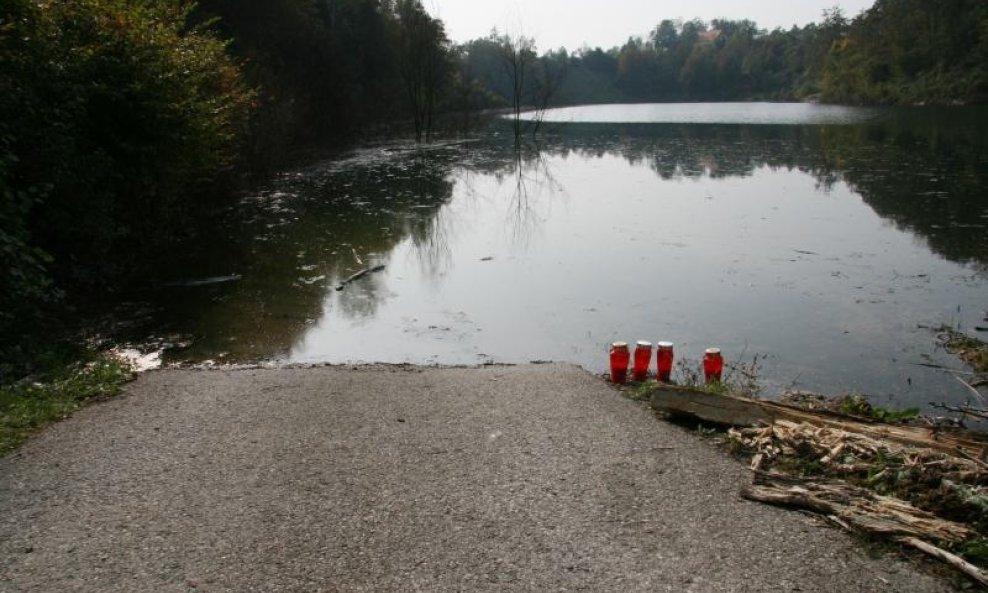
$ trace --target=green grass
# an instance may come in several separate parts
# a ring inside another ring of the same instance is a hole
[[[890,424],[901,423],[916,419],[920,414],[920,409],[915,407],[900,409],[891,409],[872,405],[862,394],[854,394],[837,399],[838,409],[843,414],[868,418]]]
[[[83,360],[58,366],[32,380],[23,380],[13,384],[0,387],[0,456],[8,453],[25,441],[29,435],[54,422],[64,419],[88,401],[109,397],[117,394],[125,383],[133,378],[133,374],[127,365],[104,354],[90,352],[85,354]]]
[[[687,358],[678,358],[675,367],[673,386],[697,390],[715,394],[729,394],[743,397],[756,398],[762,389],[758,379],[761,356],[756,354],[750,362],[739,360],[726,363],[722,381],[706,382],[703,375],[701,363]],[[631,399],[642,401],[649,401],[654,393],[664,385],[653,378],[639,383],[629,382],[629,389],[623,390],[624,394]]]

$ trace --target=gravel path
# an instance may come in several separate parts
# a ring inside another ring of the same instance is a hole
[[[129,386],[122,397],[89,408],[43,433],[0,463],[0,592],[245,592],[646,591],[822,591],[950,591],[946,585],[893,558],[871,559],[846,536],[807,516],[741,500],[736,493],[749,478],[745,468],[688,432],[664,422],[578,367],[555,365],[466,369],[383,367],[150,372]]]

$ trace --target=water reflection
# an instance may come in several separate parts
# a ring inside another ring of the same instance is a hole
[[[858,389],[906,398],[964,398],[953,381],[916,363],[954,364],[917,324],[972,323],[983,305],[988,265],[987,137],[968,116],[966,125],[942,125],[904,113],[889,113],[882,121],[859,125],[569,125],[537,146],[517,147],[508,135],[494,133],[481,142],[417,149],[409,147],[373,148],[285,175],[232,211],[219,236],[196,253],[185,254],[162,280],[240,274],[240,282],[194,288],[162,287],[151,297],[160,305],[156,331],[193,334],[194,345],[174,358],[244,360],[275,358],[304,361],[516,362],[534,359],[568,360],[602,371],[605,344],[612,339],[674,339],[685,353],[715,343],[735,352],[768,354],[767,380],[828,391]],[[387,267],[337,291],[335,286],[354,272],[380,264]]]
[[[193,347],[175,354],[174,358],[244,360],[287,356],[306,329],[328,314],[327,306],[350,318],[371,318],[391,294],[381,274],[371,274],[360,281],[360,290],[334,290],[346,276],[379,264],[388,265],[391,254],[400,243],[411,240],[423,255],[423,264],[437,273],[449,251],[440,210],[452,197],[451,153],[438,150],[426,152],[404,148],[364,150],[344,159],[285,174],[266,189],[248,197],[222,222],[223,234],[202,245],[199,252],[177,255],[173,267],[163,271],[164,278],[211,276],[222,270],[241,274],[242,281],[197,290],[164,288],[151,297],[160,308],[157,333],[171,332],[193,336]]]
[[[606,154],[619,155],[633,165],[645,164],[664,180],[746,177],[761,168],[804,172],[816,178],[823,193],[837,182],[845,182],[862,197],[877,213],[905,231],[920,235],[934,251],[955,262],[975,265],[984,270],[988,259],[988,124],[978,109],[978,116],[966,126],[936,127],[929,116],[913,123],[910,112],[889,116],[880,123],[863,126],[832,125],[818,126],[659,125],[606,127],[573,124],[545,150],[565,158],[572,153],[584,158],[600,158]]]

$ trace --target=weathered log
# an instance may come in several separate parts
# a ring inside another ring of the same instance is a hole
[[[933,476],[943,479],[945,484],[953,483],[988,493],[988,465],[963,451],[947,452],[927,447],[913,447],[886,440],[877,440],[868,436],[843,430],[777,419],[771,426],[738,429],[732,428],[729,432],[730,439],[744,450],[754,452],[756,459],[752,461],[752,469],[771,468],[778,460],[798,459],[814,463],[821,474],[845,478],[867,478],[869,483],[887,483],[892,476],[896,476],[893,481],[902,492],[925,488],[923,484]]]
[[[879,440],[887,440],[914,447],[930,448],[955,455],[959,449],[977,458],[984,458],[988,450],[988,442],[925,427],[905,426],[884,424],[825,410],[809,410],[776,402],[749,399],[725,394],[717,394],[690,388],[660,385],[652,395],[651,404],[653,408],[674,415],[683,415],[714,423],[742,427],[772,424],[777,421],[784,420],[838,429],[867,436]]]
[[[375,272],[381,271],[385,269],[385,265],[379,265],[359,271],[353,274],[344,280],[336,287],[336,291],[342,291],[346,286],[354,281],[359,279],[368,274]]]
[[[941,519],[902,500],[879,495],[871,491],[841,481],[804,479],[780,474],[756,471],[754,484],[742,489],[741,494],[744,498],[775,505],[808,509],[826,515],[833,515],[840,521],[855,529],[869,534],[895,538],[908,537],[956,543],[963,541],[968,537],[969,529],[960,523]]]

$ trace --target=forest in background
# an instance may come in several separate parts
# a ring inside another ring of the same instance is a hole
[[[983,102],[988,94],[988,6],[982,0],[883,0],[854,20],[833,9],[818,23],[766,32],[750,21],[661,21],[646,38],[632,38],[620,48],[537,51],[537,40],[499,33],[461,44],[450,43],[441,21],[431,17],[418,0],[201,0],[198,4],[158,0],[5,0],[0,17],[0,198],[0,377],[24,372],[23,363],[71,318],[73,305],[152,278],[156,260],[208,228],[209,214],[226,205],[237,188],[285,163],[286,156],[303,149],[339,147],[367,134],[407,134],[427,141],[436,130],[465,129],[482,110],[599,102],[804,99],[860,104]]]
[[[870,10],[851,20],[839,9],[824,10],[821,21],[789,29],[763,30],[750,20],[663,20],[645,37],[632,37],[622,46],[608,49],[583,47],[573,53],[563,49],[547,52],[540,57],[549,70],[567,72],[554,100],[558,104],[572,104],[633,101],[642,102],[749,100],[818,100],[823,102],[867,105],[982,103],[988,98],[988,4],[979,0],[878,0]],[[484,86],[503,96],[511,92],[492,55],[496,55],[497,35],[466,44],[462,50],[471,72],[480,73]]]

